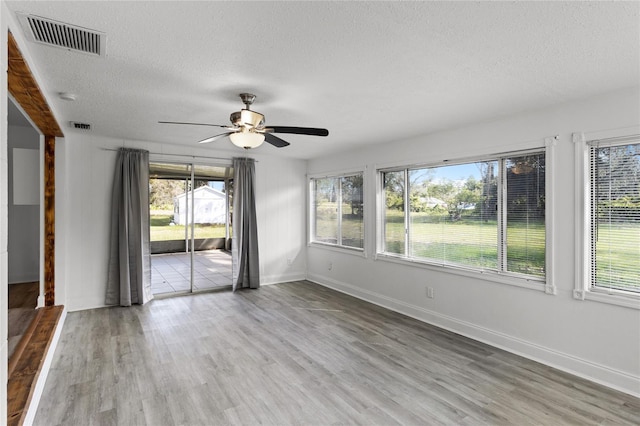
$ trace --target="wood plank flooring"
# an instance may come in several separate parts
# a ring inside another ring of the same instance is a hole
[[[20,344],[20,354],[16,353],[9,363],[7,389],[7,426],[22,425],[34,391],[35,386],[54,335],[55,330],[63,311],[64,306],[51,306],[38,309],[36,317],[25,334]]]
[[[593,383],[308,282],[294,282],[235,293],[221,292],[158,300],[141,307],[97,309],[68,314],[35,419],[35,425],[74,425],[107,424],[127,425],[312,424],[317,425],[340,424],[453,424],[458,425],[501,424],[529,425],[536,424],[640,424],[640,400]]]

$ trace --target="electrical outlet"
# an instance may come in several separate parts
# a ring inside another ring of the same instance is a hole
[[[287,261],[287,265],[290,266],[292,265],[293,261],[291,258],[288,258]]]
[[[332,270],[332,262],[328,262],[328,266],[327,267],[329,271]]]
[[[432,287],[427,287],[426,289],[426,293],[427,297],[433,299],[435,297],[434,290]]]

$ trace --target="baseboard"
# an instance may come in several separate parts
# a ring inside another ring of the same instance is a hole
[[[35,385],[30,403],[24,418],[24,425],[32,425],[36,414],[40,399],[42,395],[48,374],[59,339],[63,328],[67,313],[66,309],[63,309],[62,313],[58,321],[54,334],[42,365],[41,370]]]
[[[260,285],[268,285],[281,283],[288,282],[305,280],[307,275],[303,272],[294,272],[292,273],[274,275],[262,276],[260,280]]]
[[[307,280],[380,306],[430,324],[532,360],[634,396],[640,398],[640,377],[571,355],[567,354],[515,337],[448,316],[402,301],[345,283],[315,274],[309,274]]]
[[[9,285],[26,283],[39,282],[39,276],[37,275],[32,275],[27,274],[23,275],[15,275],[8,277],[8,283]]]

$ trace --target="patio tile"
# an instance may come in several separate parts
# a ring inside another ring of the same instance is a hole
[[[189,290],[190,286],[189,281],[191,277],[190,265],[191,255],[187,253],[169,253],[152,255],[152,293],[157,294]],[[224,286],[231,285],[231,274],[232,262],[231,257],[228,253],[218,250],[195,252],[194,257],[194,290],[204,290]]]

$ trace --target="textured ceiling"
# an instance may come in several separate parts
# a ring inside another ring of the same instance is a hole
[[[257,149],[262,153],[308,159],[344,149],[385,143],[595,95],[640,84],[640,2],[164,2],[33,2],[7,1],[10,11],[29,13],[107,33],[107,57],[100,58],[28,42],[27,47],[47,89],[46,94],[66,134],[72,131],[66,126],[69,121],[91,122],[95,134],[127,139],[157,141],[194,146],[196,141],[217,133],[215,128],[161,125],[158,120],[189,121],[227,124],[230,113],[243,107],[236,94],[247,91],[258,95],[252,109],[265,114],[268,125],[327,127],[331,133],[327,138],[281,134],[292,146],[280,150],[266,144]],[[237,150],[226,138],[206,146],[212,150]],[[77,102],[63,101],[56,96],[59,91],[77,94]]]

